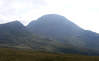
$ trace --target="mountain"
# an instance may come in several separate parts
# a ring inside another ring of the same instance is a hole
[[[66,46],[65,48],[63,43],[62,45],[62,43],[55,40],[52,40],[49,38],[44,37],[40,36],[32,35],[34,34],[29,31],[28,30],[25,26],[24,26],[18,21],[14,21],[9,23],[4,24],[0,24],[0,47],[14,48],[23,49],[31,49],[37,51],[44,51],[55,52],[64,53],[60,50],[57,50],[61,48],[62,49],[66,48]]]
[[[99,39],[99,34],[96,33],[91,31],[85,30],[81,28],[69,20],[67,19],[63,16],[62,16],[55,14],[47,14],[49,15],[45,15],[41,17],[36,20],[31,22],[28,26],[25,26],[18,21],[15,21],[4,24],[0,24],[0,47],[14,48],[21,49],[32,49],[34,51],[52,52],[57,53],[67,53],[80,54],[95,55],[99,55],[99,53],[96,51],[99,51],[98,43]]]
[[[42,35],[55,38],[55,39],[59,39],[63,40],[67,38],[70,38],[75,35],[75,36],[83,31],[83,29],[82,29],[70,21],[64,17],[59,15],[53,14],[48,14],[50,15],[45,15],[39,18],[38,20],[34,21],[33,21],[27,26],[29,30],[30,29],[34,34]]]
[[[0,44],[1,46],[10,47],[18,47],[18,46],[22,47],[28,45],[27,43],[26,45],[27,40],[29,40],[28,36],[29,38],[31,36],[31,32],[30,34],[25,27],[19,22],[18,21],[14,21],[9,23],[4,24],[0,24]]]
[[[98,48],[99,44],[99,34],[96,33],[91,31],[85,30],[81,28],[69,20],[63,16],[55,14],[47,14],[49,15],[45,15],[41,17],[34,21],[30,22],[30,23],[27,27],[33,34],[46,37],[46,38],[50,38],[50,39],[59,41],[60,42],[66,46],[72,46],[72,48],[77,48],[77,50],[87,50],[89,52],[90,50],[99,51],[99,46]]]
[[[84,32],[85,31],[78,26],[67,19],[63,16],[58,15],[54,14],[48,14],[50,15],[45,15],[41,17],[37,20],[36,21],[32,21],[27,27],[32,33],[37,35],[42,36],[53,39],[54,40],[60,40],[61,42],[65,42],[66,44],[70,44],[71,45],[72,44],[76,46],[77,44],[77,46],[80,45],[79,47],[80,47],[84,46],[83,41],[80,41],[78,37],[80,34]]]

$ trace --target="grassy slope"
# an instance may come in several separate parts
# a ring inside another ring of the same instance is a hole
[[[21,50],[8,48],[0,48],[0,61],[99,61],[99,56],[85,56],[81,55],[69,54],[57,54],[53,53],[41,52],[34,52],[30,50],[23,50],[25,51]]]

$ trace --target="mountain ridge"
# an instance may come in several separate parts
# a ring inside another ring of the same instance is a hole
[[[72,53],[87,54],[91,55],[92,54],[99,54],[99,52],[95,52],[98,51],[99,51],[98,46],[99,35],[96,33],[89,31],[87,31],[81,28],[77,25],[72,22],[63,16],[55,14],[47,14],[49,15],[45,15],[41,17],[36,20],[31,22],[28,26],[24,26],[23,24],[18,21],[14,21],[9,23],[4,24],[0,24],[0,46],[4,46],[7,45],[6,47],[22,48],[27,49],[32,49],[38,51],[45,51],[61,53]]]

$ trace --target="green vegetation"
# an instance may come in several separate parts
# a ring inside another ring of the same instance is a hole
[[[54,53],[42,52],[35,52],[34,50],[34,52],[31,50],[23,50],[8,48],[0,48],[0,61],[99,61],[99,56],[86,56],[82,55],[70,54],[58,54]]]

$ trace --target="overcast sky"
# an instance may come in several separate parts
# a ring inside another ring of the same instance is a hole
[[[87,30],[91,30],[95,32],[98,32],[99,34],[99,0],[0,0],[0,23],[4,23],[16,20],[18,20],[24,24],[27,25],[31,20],[35,20],[41,16],[47,14],[59,14],[64,16],[81,27]]]

